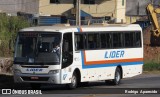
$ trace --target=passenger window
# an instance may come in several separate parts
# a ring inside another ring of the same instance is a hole
[[[98,36],[98,34],[88,34],[88,49],[95,49],[99,47]]]
[[[134,33],[132,32],[126,32],[128,33],[124,33],[125,41],[124,40],[125,46],[126,47],[133,47],[134,45],[133,46],[134,41],[133,43],[134,39]]]
[[[113,33],[113,47],[116,48],[122,47],[122,38],[121,33]]]
[[[84,49],[84,34],[76,34],[75,37],[75,49],[78,50]]]
[[[135,46],[137,47],[141,47],[141,33],[140,32],[136,32],[135,37]]]
[[[112,34],[111,33],[107,33],[106,36],[106,41],[107,45],[106,43],[107,48],[111,48],[112,46]]]
[[[107,41],[106,36],[106,35],[107,34],[103,33],[101,34],[100,35],[100,42],[101,48],[106,48]]]

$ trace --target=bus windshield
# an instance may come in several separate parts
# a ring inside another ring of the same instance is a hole
[[[61,46],[60,48],[61,40],[61,33],[55,32],[51,33],[43,32],[19,32],[16,43],[14,59],[14,63],[17,64],[26,64],[43,65],[55,65],[60,64],[60,53]]]

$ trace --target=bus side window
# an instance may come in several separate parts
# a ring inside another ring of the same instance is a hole
[[[140,32],[136,32],[135,35],[135,46],[137,47],[141,47],[141,33]]]
[[[75,49],[78,50],[84,49],[84,34],[76,34],[75,37]]]
[[[98,36],[100,34],[96,33],[98,34],[88,34],[88,49],[97,49],[99,47]]]
[[[121,33],[113,33],[113,46],[114,48],[118,48],[122,47],[122,40]]]
[[[106,44],[107,48],[111,48],[112,46],[112,34],[110,33],[106,33],[106,40],[107,46]]]
[[[72,38],[72,33],[65,33],[63,37],[63,41],[62,54],[62,68],[64,68],[72,64],[73,60],[73,51]]]
[[[134,45],[133,46],[134,41],[133,43],[134,39],[134,32],[127,32],[123,34],[125,35],[124,36],[125,40],[124,41],[125,47],[133,47]]]
[[[100,42],[101,48],[106,48],[106,43],[107,45],[106,41],[107,43],[106,35],[107,34],[103,33],[101,34],[100,35]]]

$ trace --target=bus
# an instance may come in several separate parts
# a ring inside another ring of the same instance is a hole
[[[24,28],[18,32],[15,45],[14,64],[14,83],[30,83],[32,88],[40,88],[41,84],[45,83],[60,84],[66,84],[67,88],[73,89],[77,87],[81,83],[87,83],[93,81],[105,81],[106,83],[110,82],[114,85],[118,85],[122,78],[126,78],[135,76],[141,74],[143,70],[143,35],[142,30],[140,26],[136,24],[129,24],[131,25],[123,24],[110,24],[106,25],[102,25],[82,26],[45,26]]]

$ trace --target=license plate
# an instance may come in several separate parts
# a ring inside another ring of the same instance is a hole
[[[38,80],[40,78],[38,77],[31,77],[32,80]]]

